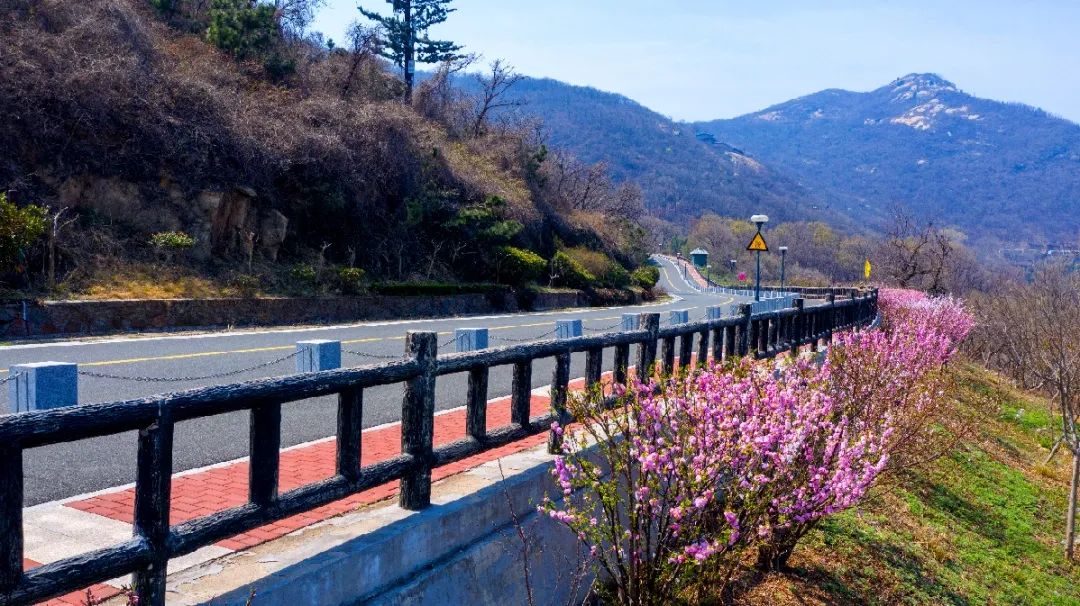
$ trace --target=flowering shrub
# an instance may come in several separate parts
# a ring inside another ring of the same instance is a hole
[[[713,592],[723,588],[748,549],[756,549],[760,568],[783,568],[798,541],[826,516],[856,505],[883,473],[926,456],[947,416],[946,375],[942,369],[972,324],[961,303],[948,298],[930,299],[898,291],[882,298],[882,310],[891,316],[884,330],[841,335],[822,362],[809,354],[774,362],[745,359],[668,379],[659,385],[615,386],[617,398],[612,408],[598,389],[570,400],[569,409],[579,424],[572,432],[556,425],[555,431],[564,434],[564,454],[556,459],[553,472],[563,494],[556,500],[546,499],[539,509],[569,527],[587,547],[597,567],[610,579],[614,596],[622,604],[656,604],[695,598],[696,582],[706,578]]]

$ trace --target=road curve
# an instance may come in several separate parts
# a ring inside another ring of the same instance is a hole
[[[661,269],[661,286],[674,296],[668,301],[646,305],[382,322],[369,322],[336,326],[210,332],[194,334],[145,334],[103,339],[82,339],[0,346],[0,378],[6,377],[9,365],[28,362],[63,361],[80,363],[80,370],[127,377],[194,377],[189,381],[162,383],[80,377],[80,403],[114,401],[185,389],[290,374],[296,363],[291,359],[274,363],[294,350],[296,340],[331,339],[343,341],[343,366],[371,365],[401,355],[407,330],[431,330],[440,333],[440,346],[446,347],[455,327],[488,327],[492,346],[508,345],[548,334],[558,319],[581,318],[588,333],[616,330],[622,313],[661,312],[664,324],[669,310],[689,308],[691,321],[704,317],[706,306],[735,302],[731,296],[701,294],[694,290],[670,258],[656,257]],[[129,433],[28,450],[24,455],[26,506],[130,483],[135,479],[136,434]],[[248,414],[241,412],[188,421],[177,425],[174,449],[174,471],[181,471],[247,456],[248,443]],[[282,446],[299,444],[335,434],[336,399],[320,398],[287,404],[283,407]],[[401,387],[394,385],[365,391],[364,427],[370,427],[400,419]],[[466,389],[465,374],[440,377],[437,388],[437,408],[441,410],[463,406]],[[511,367],[496,367],[491,372],[489,393],[494,397],[510,393]],[[551,360],[536,360],[532,380],[536,388],[550,383]],[[571,376],[584,376],[584,356],[574,355]],[[201,379],[195,378],[229,373],[260,365],[266,365],[244,373]],[[611,367],[611,353],[605,352],[605,370]]]

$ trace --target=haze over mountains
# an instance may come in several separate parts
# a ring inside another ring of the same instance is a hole
[[[762,211],[781,219],[822,219],[853,228],[881,229],[898,205],[921,218],[959,229],[973,241],[987,245],[1000,242],[1074,245],[1080,238],[1080,126],[1032,107],[977,98],[935,74],[911,74],[868,93],[829,89],[732,119],[689,124],[674,122],[622,96],[549,80],[527,79],[514,92],[529,103],[522,111],[542,117],[552,142],[591,162],[606,161],[616,177],[638,180],[652,209],[664,219],[685,223],[707,210],[736,217]]]

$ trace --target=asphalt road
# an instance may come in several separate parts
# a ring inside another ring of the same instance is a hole
[[[343,366],[372,365],[402,354],[406,330],[432,330],[440,333],[440,346],[446,347],[456,327],[489,327],[492,347],[532,339],[551,333],[557,319],[581,318],[587,333],[617,330],[622,313],[659,311],[665,324],[668,310],[689,309],[691,322],[705,317],[705,306],[735,302],[735,298],[724,295],[702,295],[691,288],[674,264],[661,258],[661,286],[675,297],[671,302],[641,306],[370,323],[316,328],[290,328],[175,335],[145,335],[0,346],[0,379],[8,375],[7,368],[13,364],[46,361],[78,362],[81,370],[127,377],[194,377],[188,381],[165,383],[80,377],[79,403],[107,402],[193,388],[289,374],[295,371],[295,359],[280,360],[295,350],[295,341],[314,339],[342,340],[344,352]],[[32,449],[24,453],[26,506],[130,483],[135,478],[136,436],[130,433]],[[174,471],[180,471],[244,457],[248,454],[248,420],[246,411],[182,422],[175,428]],[[336,398],[328,397],[288,403],[283,408],[282,443],[289,446],[331,436],[335,432]],[[365,428],[399,420],[402,390],[400,384],[365,390]],[[439,377],[436,408],[443,410],[464,405],[466,374]],[[490,398],[510,394],[511,367],[492,368],[489,386]],[[550,383],[552,360],[534,362],[533,387],[540,387]],[[584,355],[573,355],[571,377],[584,376]],[[261,366],[250,371],[211,378],[200,378]],[[605,370],[611,370],[612,352],[605,352]],[[0,398],[7,399],[6,388]]]

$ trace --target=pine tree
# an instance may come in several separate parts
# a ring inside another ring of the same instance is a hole
[[[455,10],[447,6],[453,0],[386,0],[393,4],[393,13],[387,16],[359,7],[361,14],[380,25],[383,32],[381,41],[381,54],[402,69],[406,86],[405,101],[411,101],[415,63],[437,63],[460,58],[458,52],[462,47],[450,41],[430,39],[427,30],[432,26],[446,21],[449,14]]]

